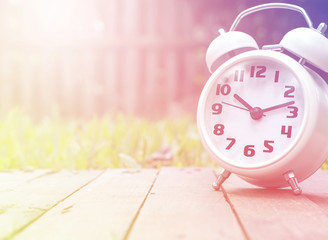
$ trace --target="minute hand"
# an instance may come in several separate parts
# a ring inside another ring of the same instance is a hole
[[[262,109],[262,112],[266,112],[281,108],[291,105],[292,105],[296,102],[294,101],[291,101],[281,104],[273,106],[268,108]]]

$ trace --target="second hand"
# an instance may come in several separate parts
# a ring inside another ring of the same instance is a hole
[[[248,109],[241,107],[239,107],[239,106],[224,102],[221,103],[227,105],[243,110],[248,111],[250,111]],[[263,117],[267,116],[263,114]]]
[[[223,102],[221,103],[224,104],[237,108],[247,111],[250,111],[248,109],[234,105],[229,103]]]

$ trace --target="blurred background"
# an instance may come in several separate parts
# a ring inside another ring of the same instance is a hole
[[[233,21],[239,13],[247,8],[272,1],[221,0],[46,0],[0,0],[0,114],[4,115],[16,105],[32,116],[41,117],[56,114],[65,117],[90,117],[119,112],[153,118],[158,118],[185,113],[195,115],[198,99],[202,88],[210,75],[205,67],[205,53],[209,44],[218,34],[218,28],[229,29]],[[250,34],[258,41],[259,45],[279,43],[283,35],[293,28],[307,25],[300,13],[283,10],[269,10],[246,17],[237,28]],[[299,5],[306,10],[316,27],[319,23],[328,21],[328,0],[296,0],[294,1],[275,1]]]

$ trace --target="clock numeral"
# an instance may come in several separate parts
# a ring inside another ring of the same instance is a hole
[[[254,150],[255,145],[246,145],[244,148],[244,155],[247,157],[253,157],[255,154],[255,148]]]
[[[220,94],[224,95],[228,95],[231,91],[231,86],[227,84],[222,84],[224,85],[218,84],[217,83],[216,95],[220,95]]]
[[[251,66],[250,77],[263,78],[265,78],[266,66]]]
[[[279,71],[275,71],[274,81],[276,84],[279,80]]]
[[[228,142],[229,140],[230,142],[226,148],[226,150],[228,150],[235,144],[236,140],[235,138],[227,138]]]
[[[288,137],[286,138],[291,138],[292,132],[292,126],[288,126],[282,125],[281,132],[282,135],[286,135]]]
[[[284,97],[287,98],[294,98],[294,95],[291,94],[294,93],[295,89],[295,87],[293,86],[285,86],[286,90],[287,89],[284,94]]]
[[[246,145],[244,148],[244,155],[247,157],[251,157],[255,156],[255,145]],[[274,148],[273,146],[274,142],[273,140],[264,140],[264,147],[263,152],[265,153],[269,153],[273,152]],[[225,149],[227,150],[231,149],[236,142],[236,139],[234,138],[226,138],[226,140],[230,141],[228,145]]]
[[[216,135],[220,135],[224,134],[224,125],[222,124],[216,124],[214,127],[213,133]]]
[[[235,73],[234,77],[234,81],[236,82],[240,81],[238,82],[243,82],[244,80],[244,70],[238,71],[240,70],[236,70]]]
[[[273,152],[273,148],[274,149],[272,145],[274,142],[275,141],[269,140],[265,140],[264,143],[264,147],[267,148],[262,151],[268,153],[269,153]]]
[[[295,106],[288,106],[287,108],[291,109],[290,112],[291,115],[288,115],[285,117],[290,118],[296,118],[298,115],[298,108]]]
[[[221,114],[222,112],[222,104],[216,103],[212,105],[212,110],[213,110],[212,114]]]

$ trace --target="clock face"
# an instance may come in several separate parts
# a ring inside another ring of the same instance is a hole
[[[203,114],[205,130],[205,134],[214,153],[221,159],[235,165],[249,167],[262,165],[273,161],[286,152],[296,140],[301,130],[304,117],[304,94],[297,76],[286,65],[271,59],[259,59],[251,58],[248,60],[243,60],[237,62],[219,73],[215,73],[207,92],[204,102]]]

